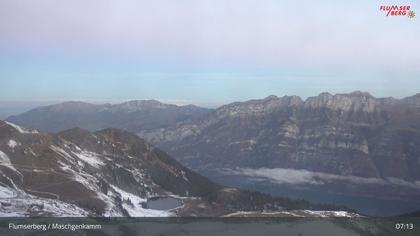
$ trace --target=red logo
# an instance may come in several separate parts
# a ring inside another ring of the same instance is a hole
[[[411,10],[407,12],[407,16],[410,18],[413,18],[415,15],[414,11]]]
[[[379,10],[382,11],[386,12],[386,16],[407,16],[410,18],[414,18],[415,14],[413,10],[411,10],[411,6],[407,5],[389,5],[387,6],[383,5],[379,7]]]

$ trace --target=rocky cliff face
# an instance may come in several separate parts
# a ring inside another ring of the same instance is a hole
[[[295,95],[282,97],[270,96],[265,99],[234,103],[219,108],[200,119],[193,122],[185,122],[169,128],[140,132],[139,135],[161,147],[183,163],[195,169],[224,167],[279,168],[304,169],[318,172],[365,177],[384,178],[397,178],[411,181],[420,180],[420,99],[419,95],[402,99],[384,98],[376,98],[367,93],[357,91],[349,94],[335,94],[323,93],[317,96],[308,98],[304,101]]]

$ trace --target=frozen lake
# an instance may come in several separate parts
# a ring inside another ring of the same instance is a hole
[[[147,201],[147,208],[157,210],[170,210],[178,207],[183,205],[182,200],[171,197],[159,197],[157,198],[152,198]]]

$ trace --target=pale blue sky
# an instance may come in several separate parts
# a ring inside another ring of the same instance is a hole
[[[420,21],[419,4],[413,1],[314,1],[244,0],[171,0],[141,1],[73,0],[69,1],[41,0],[28,1],[18,0],[2,0],[0,6],[0,101],[59,101],[68,100],[113,101],[153,98],[181,104],[188,103],[212,106],[233,101],[264,97],[273,94],[280,96],[295,94],[303,97],[312,96],[324,91],[333,93],[363,90],[378,96],[402,97],[420,92]],[[406,17],[387,17],[379,9],[380,4],[399,4],[410,5],[417,15],[413,20]]]

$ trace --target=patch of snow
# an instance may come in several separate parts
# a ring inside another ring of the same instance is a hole
[[[96,193],[97,198],[103,201],[107,205],[105,213],[103,215],[106,217],[114,217],[123,216],[122,214],[115,205],[110,197],[101,192],[97,184],[100,180],[98,178],[80,169],[76,165],[77,171],[71,169],[74,167],[60,161],[57,162],[60,164],[60,169],[66,172],[69,177],[75,181],[81,184],[88,189]]]
[[[63,157],[68,161],[72,162],[72,163],[74,162],[73,158],[74,159],[71,155],[61,148],[57,146],[53,145],[51,145],[50,148],[52,150],[58,154]]]
[[[75,181],[80,183],[87,188],[94,191],[96,191],[99,189],[96,189],[96,184],[94,184],[98,182],[98,179],[93,176],[82,172],[78,173],[71,169],[70,169],[69,173],[73,173],[73,177],[72,177]]]
[[[0,172],[1,176],[2,176],[9,181],[9,182],[12,186],[13,187],[13,191],[17,193],[17,195],[21,195],[23,196],[27,194],[17,186],[14,182],[14,180],[0,170]],[[15,169],[13,167],[13,171],[14,169],[18,175],[19,174],[22,178],[23,177],[22,174]],[[0,184],[1,184],[6,187],[8,188],[9,187],[4,184],[0,182]]]
[[[309,215],[309,216],[322,217],[352,217],[359,216],[358,214],[352,213],[345,211],[321,211],[305,210],[300,211]]]
[[[30,147],[24,149],[24,154],[27,155],[28,153],[36,157],[37,157],[39,156],[35,153],[34,152]]]
[[[356,217],[361,217],[361,216],[355,213],[348,212],[344,211],[323,211],[301,210],[292,210],[290,211],[265,211],[261,212],[255,211],[237,211],[223,216],[226,217],[249,216],[259,216],[292,217],[318,217],[322,218],[331,217],[341,217],[345,218]]]
[[[128,213],[131,217],[163,217],[174,216],[173,213],[167,211],[159,210],[147,209],[143,208],[141,204],[146,202],[148,200],[131,193],[129,193],[113,185],[109,185],[121,196],[123,202],[122,206]]]
[[[12,189],[8,187],[2,186],[0,184],[0,199],[9,199],[17,196],[17,193]]]
[[[72,152],[75,155],[80,159],[93,167],[98,168],[106,164],[101,160],[100,161],[99,155],[95,153],[86,151],[81,151],[80,153]]]
[[[130,172],[134,178],[141,186],[146,187],[148,186],[145,183],[148,179],[146,175],[145,175],[143,171],[136,168],[132,168],[134,169],[124,169]]]
[[[6,121],[4,122],[6,123],[14,128],[19,132],[23,134],[33,134],[40,133],[36,130],[32,130],[24,128],[10,122]]]
[[[227,188],[223,188],[222,191],[225,192],[233,194],[233,193],[237,193],[238,191],[239,190],[235,188],[231,188],[225,187]]]
[[[113,195],[107,195],[101,192],[97,184],[99,181],[99,179],[92,175],[80,169],[76,165],[77,171],[71,169],[74,167],[60,161],[57,162],[60,164],[60,169],[64,171],[68,174],[70,178],[79,183],[88,189],[96,193],[97,198],[101,200],[106,204],[106,208],[103,217],[120,217],[124,215],[122,213],[114,203],[114,201],[109,197]],[[79,161],[77,162],[83,164],[83,163]]]
[[[30,195],[26,195],[28,196],[21,198],[17,198],[1,199],[0,202],[3,203],[0,209],[0,217],[22,217],[35,216],[38,214],[46,216],[67,217],[85,217],[89,215],[88,212],[73,204],[70,204],[57,200],[48,199],[35,197]]]
[[[345,211],[334,211],[333,214],[337,217],[348,217],[352,215]]]
[[[288,211],[290,212],[283,212],[281,213],[287,215],[291,217],[302,217],[302,215],[300,214],[298,214],[292,211]]]
[[[183,179],[188,182],[189,180],[186,176],[186,172],[182,170],[181,173]]]
[[[1,165],[5,166],[13,170],[17,171],[12,164],[9,158],[5,153],[0,150],[0,165]]]
[[[103,213],[103,217],[122,217],[124,216],[123,213],[114,206],[112,205],[111,207],[107,207],[109,208]]]
[[[225,217],[230,217],[239,216],[251,214],[255,213],[257,212],[248,212],[242,211],[238,211],[236,212],[230,213],[222,216]]]
[[[21,144],[12,139],[10,139],[7,144],[10,148],[15,148],[15,147],[20,145]]]
[[[199,197],[182,196],[181,196],[174,194],[168,194],[166,197],[174,198],[179,200],[194,199],[199,199]]]
[[[228,144],[229,146],[241,144],[245,144],[254,145],[256,144],[256,140],[252,139],[248,139],[250,140],[238,141],[232,142]]]

